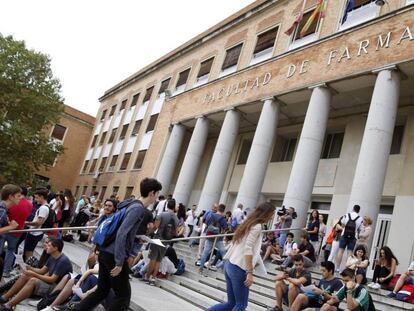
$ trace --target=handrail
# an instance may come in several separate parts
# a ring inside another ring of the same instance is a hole
[[[47,232],[51,231],[70,230],[80,230],[95,229],[98,227],[96,226],[85,226],[81,227],[63,227],[43,228],[36,228],[28,229],[12,230],[7,233],[19,233],[38,232]]]

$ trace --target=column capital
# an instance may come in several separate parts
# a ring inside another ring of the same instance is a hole
[[[373,69],[371,72],[374,74],[378,74],[380,72],[384,70],[388,70],[393,71],[398,70],[398,69],[397,65],[393,64],[395,65],[388,65]]]
[[[237,109],[233,106],[230,107],[228,107],[222,110],[225,112],[234,110],[232,111],[234,111]]]
[[[266,97],[260,100],[263,102],[265,102],[267,100],[277,101],[277,100],[276,96],[270,96]]]
[[[316,84],[308,87],[309,90],[312,90],[316,88],[327,88],[329,89],[328,85],[325,83],[318,83],[320,84]]]
[[[195,119],[206,118],[206,116],[204,115],[197,115],[193,118]]]

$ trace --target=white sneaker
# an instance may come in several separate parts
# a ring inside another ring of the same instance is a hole
[[[374,282],[370,282],[370,283],[366,285],[371,288],[372,288],[372,287],[375,283]]]
[[[47,307],[39,311],[54,311],[54,309],[52,307],[48,306]]]
[[[31,300],[27,303],[31,306],[37,307],[38,303],[42,300]]]
[[[376,289],[377,290],[381,288],[381,285],[378,283],[376,283],[370,287],[373,289]]]

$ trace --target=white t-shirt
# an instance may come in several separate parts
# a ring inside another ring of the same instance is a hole
[[[49,207],[46,205],[41,205],[37,211],[36,210],[35,216],[33,220],[33,222],[35,222],[41,217],[45,220],[46,220],[49,214]],[[38,236],[43,234],[43,232],[38,231],[36,232],[29,233],[35,236]],[[38,225],[34,226],[30,226],[30,229],[36,229],[41,227],[41,225]]]
[[[360,216],[356,213],[355,212],[351,212],[350,215],[352,220],[354,220],[359,216],[359,217],[356,221],[356,235],[357,237],[357,233],[361,230],[361,226],[363,222],[363,217]],[[349,219],[348,214],[348,213],[342,217],[341,221],[342,225],[346,226],[347,223]],[[345,230],[345,229],[344,229],[341,234],[343,237]]]
[[[190,210],[186,213],[187,217],[186,221],[187,225],[194,225],[194,218],[192,210]]]
[[[289,244],[286,240],[283,250],[283,255],[286,256],[290,255],[293,250],[297,250],[298,249],[297,245],[298,244],[294,242],[290,243]]]
[[[159,201],[158,205],[156,207],[156,216],[160,215],[162,212],[167,211],[167,200],[161,200],[163,201]]]
[[[232,216],[232,220],[234,217],[237,221],[237,223],[238,225],[242,223],[244,219],[244,215],[243,211],[239,208],[236,208],[233,212]]]

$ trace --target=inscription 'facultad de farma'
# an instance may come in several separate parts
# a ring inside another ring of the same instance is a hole
[[[390,32],[380,34],[373,39],[366,39],[358,42],[351,46],[344,46],[329,51],[326,55],[326,61],[325,65],[328,67],[341,63],[357,59],[363,55],[380,51],[382,49],[401,47],[404,42],[410,42],[414,40],[410,26],[406,26],[399,32]],[[234,83],[213,92],[206,93],[203,98],[203,103],[207,104],[215,101],[219,101],[229,97],[248,92],[252,92],[264,87],[268,86],[273,78],[271,72],[267,72],[252,79],[248,79]],[[291,79],[298,75],[306,74],[310,69],[312,65],[312,60],[306,59],[298,63],[289,65],[285,71],[285,79]]]

